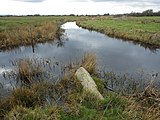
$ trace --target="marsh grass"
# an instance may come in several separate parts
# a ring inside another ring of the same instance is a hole
[[[15,89],[12,93],[12,102],[14,103],[14,107],[16,105],[20,105],[24,107],[31,108],[29,107],[35,108],[37,106],[43,106],[45,104],[46,100],[46,96],[47,96],[46,92],[49,87],[49,84],[48,84],[44,82],[41,82],[37,84],[33,84],[29,87],[24,87]]]
[[[65,31],[61,29],[60,26],[64,23],[68,21],[83,20],[89,19],[87,17],[65,16],[25,16],[21,17],[1,17],[0,22],[0,50],[4,50],[2,51],[14,49],[21,46],[32,45],[38,43],[43,43],[47,41],[53,41],[57,39],[60,39],[60,37],[63,33]]]
[[[64,67],[69,66],[64,74],[62,74],[61,79],[56,80],[56,82],[48,81],[48,77],[42,76],[35,77],[35,74],[39,74],[39,72],[46,75],[45,71],[48,69],[52,70],[52,66],[53,66],[55,62],[52,63],[50,60],[46,60],[30,59],[19,60],[11,64],[18,67],[16,76],[19,76],[20,83],[24,83],[25,80],[32,80],[27,84],[21,85],[16,87],[8,97],[2,98],[0,100],[0,117],[3,119],[13,120],[14,119],[20,120],[37,119],[46,119],[69,120],[73,119],[76,120],[82,119],[107,120],[116,120],[145,119],[154,120],[159,118],[159,101],[160,95],[156,88],[153,88],[154,84],[149,84],[149,86],[143,86],[144,89],[142,91],[134,90],[138,88],[136,88],[134,82],[132,83],[126,76],[120,77],[115,74],[111,73],[105,73],[105,75],[100,77],[96,70],[97,70],[95,62],[95,55],[91,54],[92,55],[87,54],[81,61],[76,64],[71,64]],[[103,95],[105,99],[103,100],[99,100],[92,94],[88,92],[84,91],[82,86],[75,76],[74,74],[76,69],[81,66],[88,67],[87,65],[91,66],[87,69],[91,72],[93,79],[97,85],[98,89]],[[107,85],[113,89],[113,92],[109,91],[105,89],[106,85]]]
[[[96,19],[92,19],[84,21],[78,21],[77,24],[82,27],[86,29],[93,30],[100,32],[112,37],[120,38],[126,40],[131,40],[136,42],[143,43],[142,45],[151,45],[156,47],[160,47],[160,39],[159,35],[160,27],[158,22],[156,21],[159,21],[158,17],[126,17],[125,19],[119,18],[113,18],[109,17],[111,18]]]
[[[71,61],[67,64],[62,66],[62,73],[69,75],[74,74],[79,67],[83,67],[92,75],[96,74],[97,68],[98,70],[96,63],[96,56],[95,54],[90,52],[87,52],[83,55],[82,55],[80,59],[73,62]]]
[[[38,62],[36,63],[35,61],[35,63],[31,60],[33,59],[31,59],[27,58],[23,59],[16,61],[12,62],[13,65],[14,63],[15,69],[11,72],[6,73],[5,78],[7,79],[11,79],[14,81],[10,81],[14,83],[15,81],[17,85],[24,86],[29,86],[33,83],[35,82],[42,81],[44,73],[45,73],[45,69],[44,68],[46,67],[42,67],[42,63],[41,66]]]
[[[13,67],[12,71],[5,72],[3,75],[4,79],[10,81],[12,87],[14,88],[24,86],[29,86],[35,83],[46,81],[51,82],[56,82],[58,78],[56,77],[60,77],[61,73],[59,62],[58,62],[55,60],[52,61],[51,59],[47,58],[40,58],[35,56],[32,58],[26,58],[28,57],[21,59],[17,59],[10,61],[13,66],[12,69]]]
[[[19,120],[59,120],[60,118],[60,114],[58,109],[55,105],[55,107],[53,106],[50,108],[40,108],[38,107],[33,110],[34,109],[26,108],[21,106],[17,106],[10,112],[9,112],[5,118],[5,119],[10,120],[16,120],[14,119]]]
[[[102,101],[97,99],[93,94],[86,92],[84,92],[81,97],[81,101],[77,107],[77,114],[73,114],[71,117],[71,115],[67,115],[65,114],[64,118],[70,119],[73,118],[77,120],[80,119],[92,119],[97,120],[114,119],[112,120],[121,119],[125,119],[124,110],[124,106],[125,104],[124,99],[117,94],[112,94],[111,92],[109,96],[109,93],[108,96]]]
[[[12,91],[10,95],[6,97],[1,99],[0,102],[0,116],[2,117],[9,111],[13,108],[18,105],[29,108],[35,108],[37,106],[43,106],[46,100],[45,97],[46,99],[46,93],[47,89],[49,86],[49,84],[41,82],[42,83],[33,84],[29,87],[25,87],[27,86],[21,88],[17,88]]]
[[[150,86],[147,86],[143,92],[138,93],[133,96],[130,97],[126,100],[128,101],[126,105],[126,108],[125,108],[128,114],[128,118],[131,119],[137,119],[154,120],[158,120],[160,116],[160,105],[159,107],[160,101],[160,95],[159,91],[156,91],[158,90],[154,88],[149,85]]]
[[[57,23],[51,22],[39,22],[41,23],[32,24],[23,26],[19,26],[12,28],[6,30],[0,34],[0,39],[1,37],[0,44],[0,49],[12,48],[13,47],[24,45],[30,45],[38,43],[41,43],[46,41],[53,40],[57,38],[61,35],[62,30],[59,29],[60,26],[57,25]]]
[[[96,72],[96,68],[97,70],[96,65],[96,55],[93,53],[87,53],[83,56],[82,61],[82,62],[80,66],[85,68],[90,74],[95,74]]]
[[[107,103],[97,99],[90,93],[85,92],[87,91],[83,91],[83,88],[74,75],[74,73],[73,73],[69,75],[64,75],[61,80],[56,82],[57,83],[39,81],[31,82],[31,84],[23,85],[19,87],[17,86],[9,96],[0,100],[0,113],[1,117],[7,119],[11,120],[17,118],[15,119],[20,119],[24,120],[29,118],[32,119],[37,119],[42,118],[49,119],[55,117],[55,119],[60,119],[64,120],[69,119],[94,119],[105,118],[104,109]],[[26,60],[21,60],[12,64],[17,65],[18,71],[19,76],[23,76],[24,77],[20,77],[22,82],[27,79],[27,81],[34,76],[29,72],[33,72],[36,68],[33,60],[24,59]],[[95,79],[99,89],[103,92],[103,82],[99,79],[97,78],[93,78]],[[87,59],[88,56],[89,61],[93,59],[94,58],[90,59],[90,55],[88,55],[81,61],[87,61],[86,63],[90,63]],[[91,66],[93,64],[88,64]],[[94,65],[95,68],[95,63]],[[57,106],[56,108],[54,107]],[[51,111],[53,112],[48,112]]]
[[[43,67],[35,66],[31,61],[27,60],[23,60],[18,62],[18,67],[17,65],[18,69],[18,72],[19,76],[18,76],[21,81],[22,84],[27,84],[25,85],[30,84],[31,84],[32,81],[33,83],[33,77],[37,77],[37,78],[41,76],[44,71],[42,68]]]
[[[32,58],[26,58],[15,60],[10,61],[13,66],[13,69],[14,70],[3,73],[3,75],[4,79],[10,81],[12,87],[29,86],[32,84],[46,80],[50,82],[56,83],[61,79],[69,79],[67,78],[75,79],[74,73],[79,67],[83,67],[87,69],[90,74],[96,74],[96,68],[97,70],[96,63],[96,58],[95,54],[89,53],[88,53],[84,55],[82,59],[79,60],[74,62],[70,62],[70,63],[65,65],[55,60],[52,61],[51,59],[47,58],[39,58],[35,56]]]
[[[113,91],[117,93],[120,93],[126,95],[137,93],[144,91],[146,87],[150,84],[152,84],[155,88],[159,90],[159,77],[154,77],[150,74],[145,73],[142,71],[138,71],[134,76],[126,73],[127,74],[117,74],[112,71],[111,72],[107,71],[102,71],[98,74],[97,75],[99,79],[100,77],[103,81],[105,88],[109,91]]]

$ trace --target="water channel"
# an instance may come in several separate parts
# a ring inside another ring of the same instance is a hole
[[[150,50],[143,47],[139,44],[134,45],[134,43],[130,41],[124,41],[120,39],[112,38],[100,33],[93,31],[86,30],[81,28],[76,25],[76,22],[68,22],[64,24],[63,23],[62,28],[66,30],[65,31],[63,38],[63,40],[50,43],[37,44],[33,51],[33,46],[24,47],[24,46],[14,50],[0,52],[0,78],[2,78],[2,73],[7,70],[10,70],[12,66],[10,62],[12,60],[17,59],[21,59],[25,57],[29,57],[31,58],[34,56],[41,58],[49,58],[64,63],[69,63],[70,61],[74,61],[78,60],[87,52],[91,52],[96,54],[98,67],[101,69],[104,68],[108,70],[109,71],[113,71],[117,73],[128,73],[133,74],[139,71],[140,70],[142,70],[147,73],[159,73],[160,71],[160,48],[155,51]]]

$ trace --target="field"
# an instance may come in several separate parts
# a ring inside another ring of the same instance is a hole
[[[21,46],[32,45],[36,43],[40,43],[48,41],[52,41],[59,38],[63,33],[63,31],[64,30],[60,29],[60,25],[67,21],[71,21],[79,19],[83,19],[83,17],[79,17],[65,16],[67,17],[61,16],[29,16],[25,17],[0,17],[0,50],[3,50],[15,48]]]
[[[64,31],[59,28],[61,24],[67,21],[77,21],[78,25],[84,28],[101,32],[112,37],[120,38],[126,40],[131,40],[135,42],[139,42],[143,44],[149,45],[152,47],[160,47],[160,17],[91,17],[83,16],[79,17],[73,16],[29,16],[25,17],[0,17],[0,49],[2,50],[11,49],[19,46],[26,45],[31,45],[37,43],[53,40],[60,37]]]
[[[142,119],[147,120],[158,120],[160,115],[159,98],[160,95],[156,88],[152,87],[152,84],[147,85],[142,91],[138,91],[139,84],[133,82],[135,81],[130,81],[126,76],[120,79],[113,74],[109,73],[104,74],[110,79],[103,79],[98,75],[96,63],[96,57],[94,54],[88,53],[79,61],[76,67],[72,67],[72,65],[67,65],[67,73],[60,80],[55,83],[54,80],[48,81],[50,78],[42,76],[49,76],[53,73],[48,74],[47,67],[52,65],[52,61],[50,61],[50,64],[45,63],[46,60],[41,60],[30,58],[23,59],[19,60],[14,63],[17,67],[17,69],[5,75],[6,80],[11,79],[17,83],[14,88],[8,96],[4,97],[0,95],[0,119],[9,120],[39,120],[43,119],[52,120],[86,120],[90,119],[99,120],[131,120],[135,119],[140,120]],[[84,67],[91,75],[96,84],[99,91],[104,96],[104,100],[100,100],[92,94],[86,91],[84,91],[82,86],[75,76],[75,70],[81,66]],[[123,89],[116,90],[116,84],[120,88],[125,85],[126,89],[123,93]],[[106,87],[112,83],[113,89],[111,90]],[[128,95],[127,88],[131,91],[133,90],[135,91]],[[126,85],[129,81],[132,83]]]
[[[78,24],[79,25],[84,28],[91,30],[94,30],[105,34],[112,37],[120,38],[126,40],[130,40],[141,43],[151,45],[156,47],[160,47],[160,17],[104,17],[98,18],[100,17],[96,17],[86,21],[79,21]]]
[[[2,73],[5,80],[11,81],[14,89],[6,96],[0,93],[0,119],[5,120],[159,120],[160,116],[160,99],[159,86],[151,79],[149,83],[143,85],[142,80],[146,81],[150,78],[136,78],[136,80],[126,75],[122,76],[117,75],[113,72],[98,71],[96,55],[93,53],[87,53],[76,63],[71,62],[63,66],[60,65],[60,73],[62,74],[60,78],[54,78],[52,71],[58,63],[49,59],[28,58],[18,59],[11,62],[15,69],[10,72]],[[77,21],[78,25],[90,30],[98,31],[110,36],[143,43],[151,45],[151,46],[160,47],[160,17],[109,17],[65,16],[27,16],[23,17],[0,17],[0,50],[9,50],[20,46],[33,45],[37,43],[41,43],[58,39],[64,32],[60,26],[67,21]],[[100,93],[104,96],[104,100],[100,100],[92,94],[84,90],[82,86],[75,75],[76,70],[80,67],[84,67],[88,71],[95,82]],[[3,89],[3,83],[0,88]]]

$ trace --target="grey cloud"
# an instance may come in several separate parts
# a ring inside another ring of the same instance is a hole
[[[77,2],[87,2],[87,0],[72,0],[70,1]],[[96,0],[95,2],[97,2]],[[94,1],[93,0],[93,2],[94,2]]]
[[[134,1],[126,0],[91,0],[94,2],[110,2],[123,3],[125,5],[133,7],[139,7],[143,8],[144,6],[147,7],[153,8],[154,7],[160,9],[160,0],[132,0]]]
[[[15,0],[15,1],[28,2],[42,2],[46,0]]]
[[[91,0],[94,2],[134,2],[145,3],[146,2],[151,3],[160,4],[160,1],[158,0],[136,0],[132,1],[128,0]]]
[[[129,0],[93,0],[91,1],[98,2],[109,2],[113,1],[116,2],[114,1],[118,2],[127,1]]]

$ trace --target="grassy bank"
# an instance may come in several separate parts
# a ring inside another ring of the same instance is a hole
[[[85,19],[82,17],[62,16],[31,16],[25,16],[23,17],[0,17],[0,50],[3,50],[15,48],[20,46],[33,45],[37,43],[42,43],[48,41],[52,41],[59,38],[62,34],[63,30],[60,27],[60,25],[67,21],[70,21],[80,19]]]
[[[123,85],[118,88],[127,85],[127,81],[126,77],[121,80],[111,73],[106,75],[109,79],[103,79],[106,77],[102,77],[97,73],[96,62],[96,55],[87,53],[83,56],[81,60],[74,64],[70,64],[65,66],[66,71],[58,81],[54,78],[50,77],[52,73],[48,73],[48,67],[50,71],[55,63],[51,61],[47,60],[29,59],[21,59],[13,63],[16,68],[10,73],[5,75],[6,80],[12,79],[14,89],[12,90],[11,94],[6,97],[0,97],[0,119],[11,120],[41,120],[45,119],[50,120],[88,120],[134,120],[132,119],[141,120],[158,120],[160,115],[160,108],[159,103],[160,93],[152,85],[154,84],[149,84],[140,92],[136,91],[129,95],[124,92],[116,91],[116,85]],[[84,91],[82,86],[75,76],[75,70],[81,66],[84,67],[91,75],[93,79],[97,85],[98,89],[105,99],[104,100],[100,100],[92,94],[88,92]],[[128,84],[129,89],[135,89],[134,84]],[[106,87],[111,85],[113,86],[111,91]]]
[[[145,44],[151,45],[156,47],[160,47],[160,17],[121,17],[113,18],[115,17],[110,17],[104,18],[106,17],[98,18],[99,17],[84,21],[78,21],[78,23],[77,24],[82,27],[87,29],[92,30],[98,31],[112,37],[121,38],[125,40],[130,40],[138,42]]]

